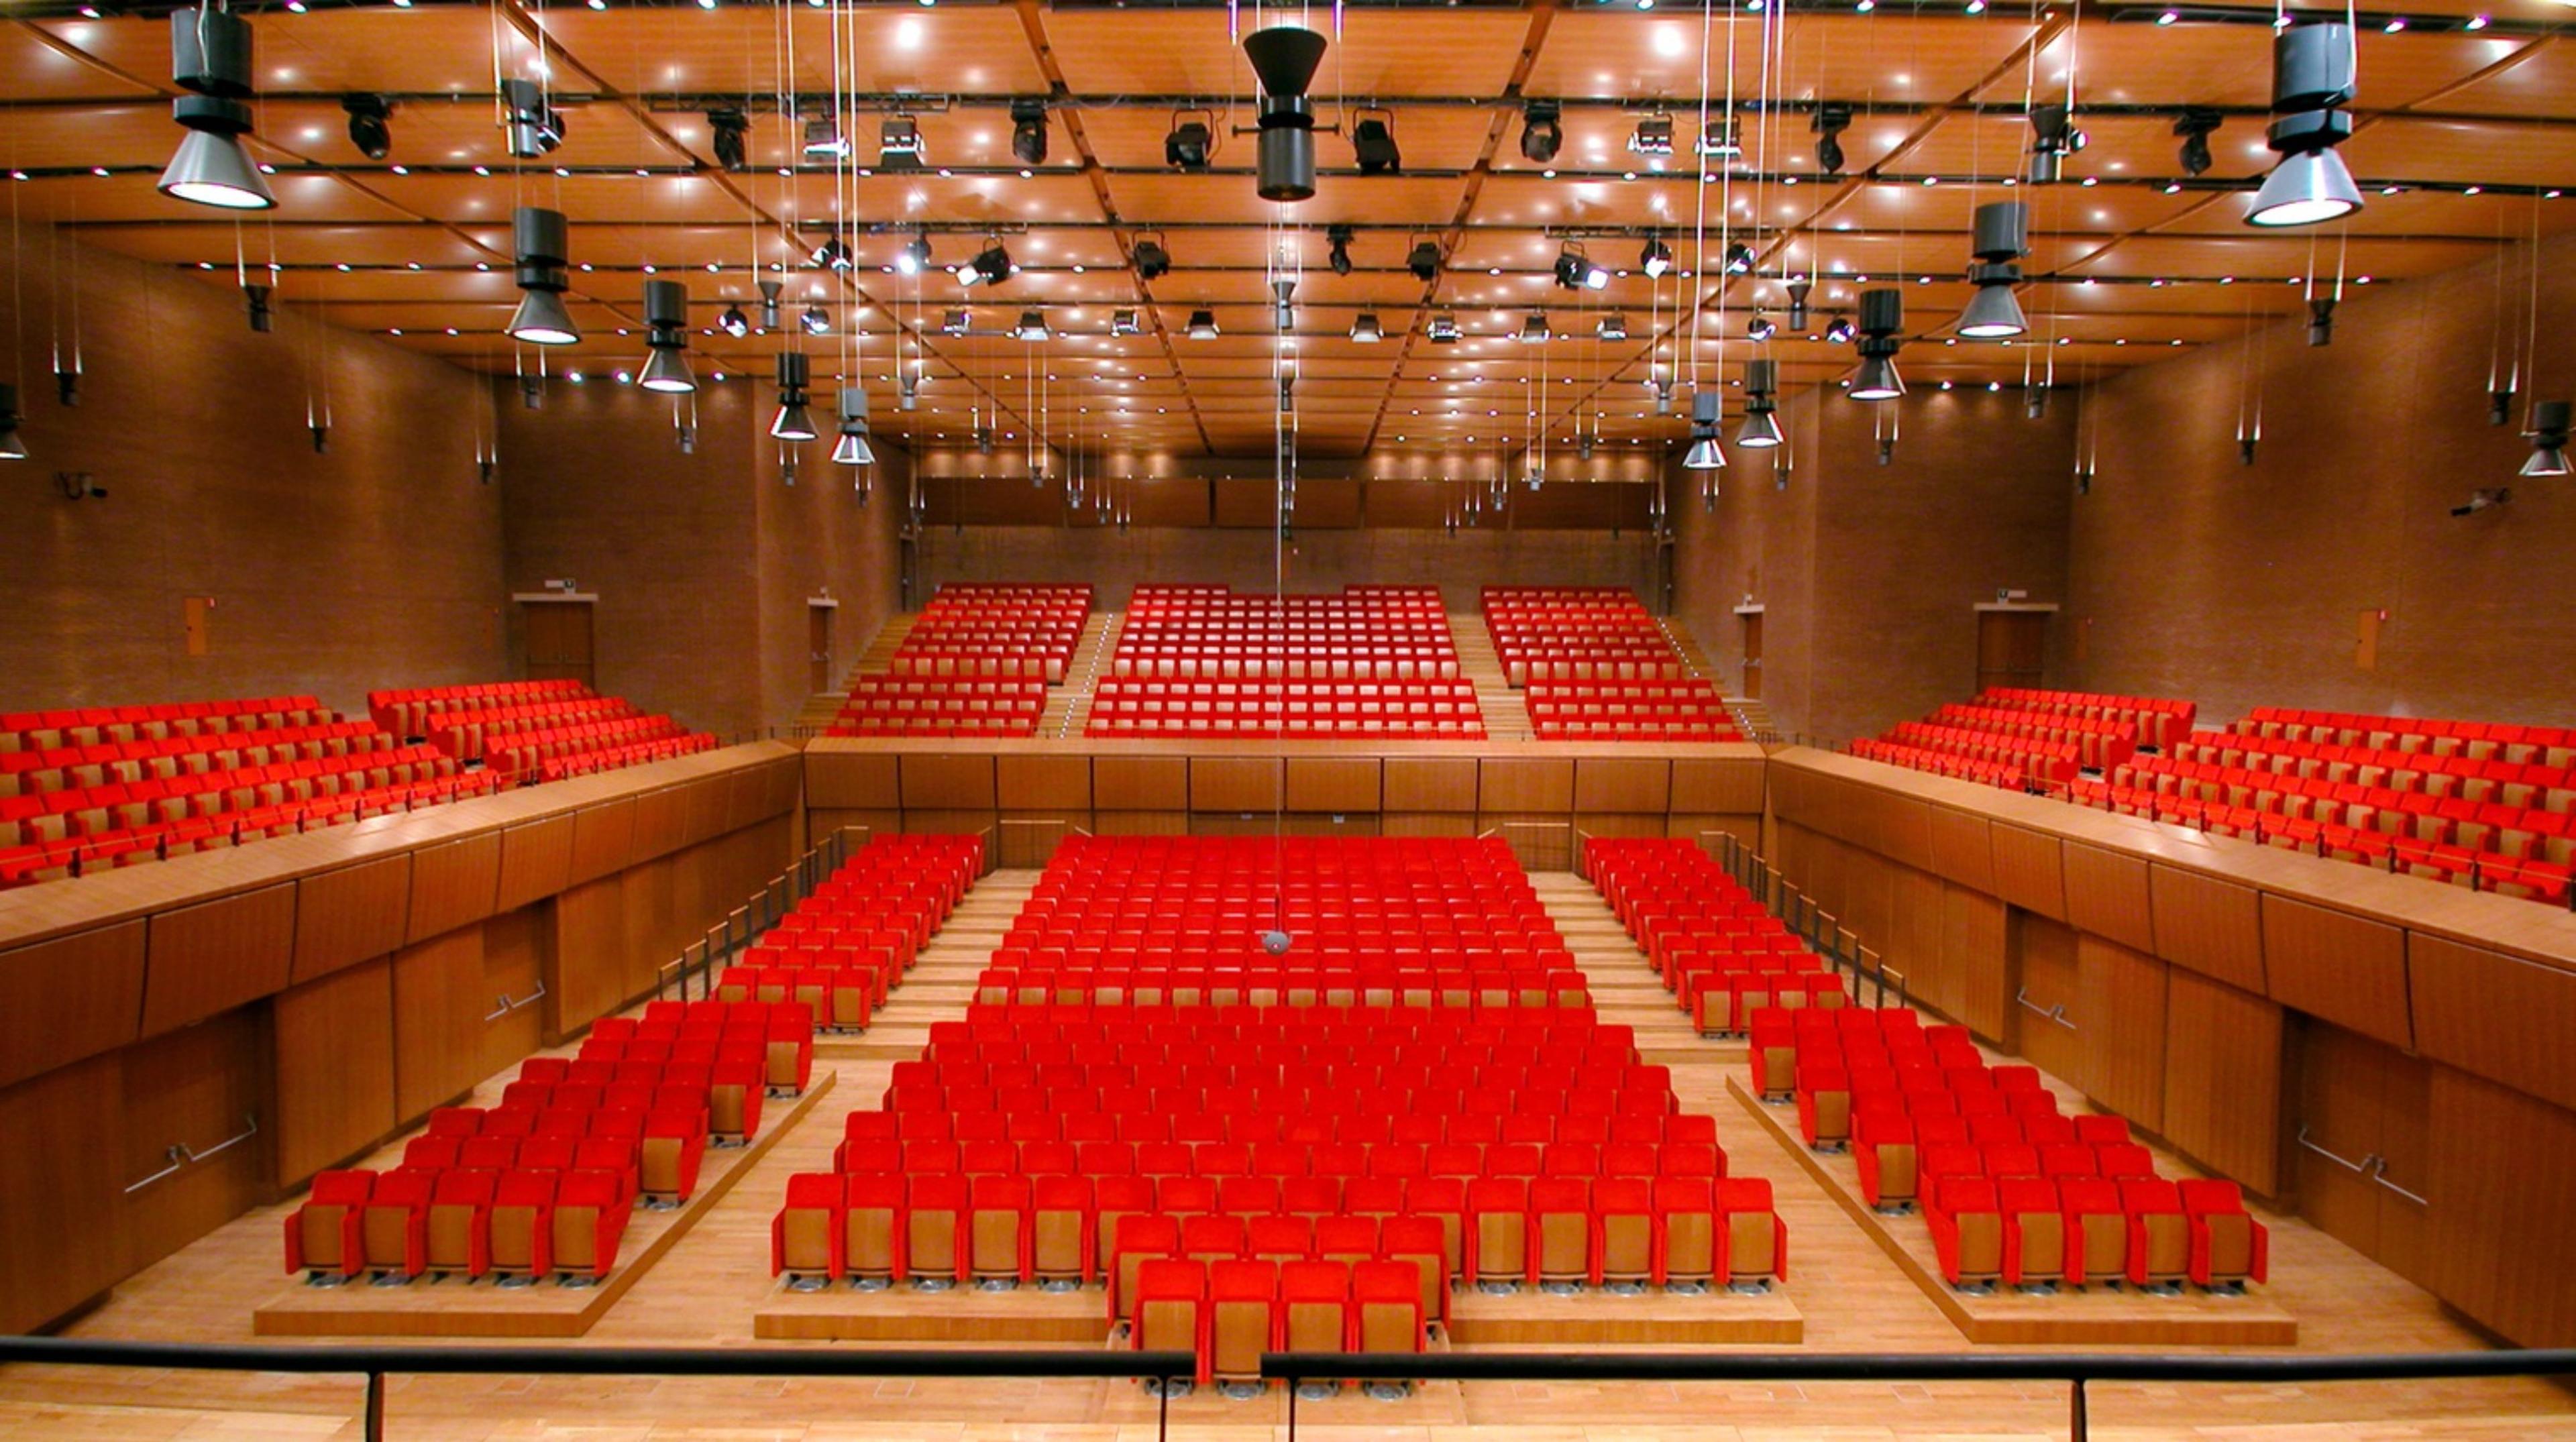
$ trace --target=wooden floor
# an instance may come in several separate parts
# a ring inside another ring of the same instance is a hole
[[[733,1380],[393,1378],[387,1435],[409,1442],[664,1442],[763,1439],[797,1442],[1153,1442],[1156,1409],[1131,1383]],[[2067,1400],[2057,1385],[1531,1385],[1427,1386],[1400,1403],[1349,1396],[1300,1406],[1299,1425],[1331,1442],[1469,1442],[1616,1442],[1920,1442],[2064,1437]],[[1708,1056],[1675,1067],[1684,1107],[1716,1115],[1734,1172],[1771,1177],[1791,1231],[1792,1283],[1808,1351],[1962,1352],[1972,1346],[1791,1155],[1725,1095],[1725,1078],[1741,1067],[1741,1048],[1700,1047],[1588,886],[1569,876],[1541,876],[1539,884],[1609,1012],[1638,1026],[1646,1049]],[[2094,1436],[2106,1439],[2576,1439],[2576,1397],[2546,1382],[2474,1382],[2263,1388],[2098,1385],[2090,1392]],[[756,1346],[752,1318],[773,1296],[766,1261],[768,1223],[792,1171],[827,1169],[843,1111],[874,1102],[892,1058],[837,1058],[838,1091],[795,1126],[583,1338],[558,1345]],[[15,1368],[0,1373],[0,1436],[16,1439],[356,1438],[357,1379]],[[2293,1218],[2266,1216],[2274,1229],[2272,1300],[2304,1320],[2298,1352],[2461,1350],[2485,1345],[2424,1293]],[[281,1207],[258,1210],[124,1283],[104,1305],[65,1329],[73,1336],[252,1343],[251,1310],[278,1292]],[[963,986],[1034,878],[1005,872],[982,883],[886,1010],[871,1043],[889,1043],[963,1007]],[[1213,1442],[1276,1442],[1286,1413],[1278,1396],[1243,1403],[1201,1394],[1173,1404],[1172,1436]]]

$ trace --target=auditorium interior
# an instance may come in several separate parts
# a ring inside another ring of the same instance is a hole
[[[2576,1438],[2576,325],[2576,0],[1553,0],[19,0],[0,12],[0,188],[8,196],[0,508],[0,1432],[16,1438],[1094,1442],[1319,1435],[1325,1442]]]

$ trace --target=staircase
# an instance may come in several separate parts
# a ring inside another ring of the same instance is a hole
[[[1687,1016],[1596,888],[1572,872],[1530,872],[1533,890],[1574,956],[1600,1021],[1632,1027],[1643,1062],[1677,1067],[1687,1066],[1705,1071],[1703,1092],[1722,1096],[1723,1086],[1716,1069],[1745,1059],[1743,1046],[1708,1043],[1697,1037]]]
[[[1461,676],[1472,683],[1489,740],[1527,740],[1533,737],[1528,712],[1521,696],[1506,680],[1489,632],[1480,614],[1450,614],[1447,619],[1458,654]]]
[[[1777,726],[1765,702],[1758,699],[1728,697],[1725,703],[1748,738],[1770,744],[1779,744]]]
[[[998,870],[979,879],[908,970],[863,1033],[851,1038],[817,1038],[817,1054],[840,1060],[909,1060],[921,1055],[932,1022],[962,1019],[976,979],[1033,890],[1041,872],[1031,869]]]
[[[1068,662],[1065,683],[1050,690],[1035,734],[1043,738],[1081,737],[1099,678],[1106,673],[1108,660],[1114,651],[1121,623],[1121,614],[1102,612],[1088,617],[1074,653]]]
[[[851,670],[843,676],[841,690],[811,694],[800,707],[793,724],[808,734],[819,734],[836,718],[847,696],[848,683],[858,674],[889,670],[892,657],[913,624],[913,613],[901,613],[891,617],[881,626]]]

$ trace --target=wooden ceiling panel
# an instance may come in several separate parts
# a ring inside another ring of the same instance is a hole
[[[2308,236],[2144,236],[2124,243],[2102,257],[2076,266],[2077,273],[2178,274],[2284,277],[2306,274],[2312,252]],[[2490,254],[2490,243],[2470,241],[2396,241],[2355,238],[2344,253],[2346,273],[2391,278],[2426,275],[2474,263]],[[2329,236],[2314,248],[2325,273],[2332,274],[2332,257],[2338,249]]]
[[[1429,227],[1445,225],[1454,217],[1465,190],[1463,179],[1401,176],[1320,175],[1314,198],[1285,207],[1259,199],[1251,175],[1216,177],[1160,173],[1148,175],[1118,174],[1108,177],[1111,199],[1124,223],[1146,228],[1190,222],[1262,227],[1281,220],[1297,226],[1317,226],[1340,222],[1396,223]]]
[[[2394,117],[2358,129],[2340,149],[2347,164],[2362,182],[2476,182],[2544,187],[2564,186],[2576,180],[2576,128],[2500,125]]]
[[[1521,14],[1500,11],[1356,10],[1344,12],[1342,37],[1329,47],[1311,90],[1316,97],[1345,97],[1354,103],[1413,94],[1498,94],[1509,76],[1528,24]],[[1077,93],[1154,94],[1243,97],[1247,108],[1257,84],[1228,29],[1225,13],[1214,11],[1108,10],[1048,16],[1049,33],[1068,84]],[[1248,126],[1252,117],[1245,113],[1232,118]]]
[[[105,178],[82,176],[32,179],[14,187],[25,218],[81,226],[85,237],[96,239],[87,227],[99,224],[176,224],[195,229],[213,213],[159,193],[156,174],[124,173]],[[414,217],[326,174],[273,176],[271,184],[283,205],[292,205],[302,221],[336,224],[409,224]],[[265,261],[268,232],[299,227],[270,227],[253,218],[242,226],[243,244]],[[223,223],[222,256],[234,254],[233,226]],[[192,254],[185,259],[211,258]]]
[[[1407,107],[1396,101],[1393,130],[1403,165],[1410,170],[1462,170],[1472,165],[1481,151],[1494,112],[1481,107],[1447,106]],[[1089,145],[1102,164],[1113,169],[1161,169],[1166,165],[1165,139],[1174,126],[1174,112],[1156,107],[1120,105],[1084,109],[1080,117]],[[1241,170],[1252,165],[1256,142],[1251,135],[1219,134],[1211,159],[1213,165]],[[1326,134],[1317,138],[1318,166],[1325,171],[1351,171],[1356,164],[1347,136]],[[1324,124],[1340,123],[1349,113],[1321,117]]]
[[[1047,89],[1014,10],[1006,6],[864,7],[837,12],[794,7],[791,34],[778,33],[778,9],[768,6],[736,5],[705,12],[694,7],[620,7],[598,12],[567,6],[547,11],[544,29],[587,69],[626,91],[773,93],[787,87],[809,95],[826,93],[837,84],[842,91],[1041,95]]]
[[[345,91],[361,90],[430,91],[489,94],[495,69],[490,17],[477,7],[351,9],[299,16],[274,10],[249,14],[253,26],[254,84],[262,90]],[[58,39],[147,84],[165,85],[171,74],[169,21],[157,15],[33,22]],[[512,37],[504,48],[513,74],[532,52]]]

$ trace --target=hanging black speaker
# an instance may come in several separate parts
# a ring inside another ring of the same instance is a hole
[[[1257,114],[1257,193],[1264,200],[1294,202],[1311,198],[1315,192],[1316,166],[1313,107],[1306,93],[1328,44],[1320,33],[1294,26],[1273,26],[1248,34],[1241,44],[1263,87]]]

